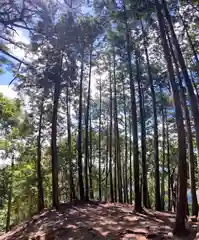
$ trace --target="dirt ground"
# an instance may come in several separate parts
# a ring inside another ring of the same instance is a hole
[[[92,202],[88,204],[78,203],[72,205],[70,204],[62,204],[59,211],[54,210],[47,210],[39,215],[35,215],[31,220],[12,229],[13,230],[1,236],[0,235],[0,240],[68,240],[120,240],[144,240],[151,239],[155,240],[166,239],[177,239],[170,236],[172,231],[173,223],[174,225],[175,216],[173,213],[148,211],[147,209],[143,214],[134,214],[133,209],[131,205]],[[194,230],[190,236],[182,239],[194,239]]]

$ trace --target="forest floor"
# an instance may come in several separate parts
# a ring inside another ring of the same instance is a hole
[[[194,239],[194,231],[188,237],[182,238],[170,238],[168,234],[172,232],[172,228],[175,220],[175,214],[167,212],[145,211],[141,214],[134,214],[132,210],[132,205],[92,202],[88,204],[78,202],[75,204],[62,204],[57,212],[55,209],[44,211],[40,214],[34,216],[28,221],[15,227],[9,232],[0,236],[0,240],[77,240],[125,240],[146,240],[150,239],[154,240],[167,239]],[[196,223],[194,223],[196,228]]]

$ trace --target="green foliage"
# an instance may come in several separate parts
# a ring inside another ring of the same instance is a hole
[[[138,162],[140,170],[140,187],[142,178],[143,148],[141,123],[145,123],[146,131],[146,165],[149,197],[153,209],[155,205],[154,125],[151,86],[149,75],[150,69],[152,77],[152,84],[155,92],[158,128],[160,179],[162,175],[163,161],[163,138],[165,138],[165,190],[169,188],[167,183],[168,173],[167,158],[169,153],[171,173],[174,169],[174,182],[177,182],[178,148],[177,132],[172,94],[162,47],[160,39],[160,32],[157,26],[157,16],[154,4],[149,1],[106,1],[96,0],[91,3],[90,13],[85,15],[81,8],[74,9],[68,2],[60,5],[55,1],[38,1],[29,7],[34,10],[35,19],[24,17],[23,28],[27,28],[26,21],[31,25],[30,36],[30,46],[19,44],[25,48],[30,64],[25,64],[19,60],[21,66],[13,71],[16,77],[15,89],[20,95],[22,99],[11,100],[0,94],[0,144],[1,156],[3,164],[0,170],[0,228],[5,228],[6,223],[10,189],[12,188],[11,211],[11,224],[15,224],[28,218],[38,210],[38,182],[42,179],[45,207],[50,207],[52,203],[52,171],[57,171],[59,200],[65,202],[70,200],[71,174],[72,174],[75,194],[79,197],[78,159],[81,154],[83,180],[85,185],[86,141],[86,115],[88,108],[87,104],[89,98],[89,122],[88,137],[89,141],[88,165],[89,175],[92,181],[94,197],[99,199],[99,185],[101,184],[102,199],[110,198],[110,171],[117,181],[118,173],[113,172],[121,163],[122,180],[122,195],[124,191],[125,176],[127,179],[128,192],[133,182],[134,168],[130,169],[130,161],[135,149],[135,139],[132,139],[132,127],[135,122],[138,132],[138,144],[139,156],[133,160]],[[188,30],[197,53],[199,49],[198,30],[198,7],[195,0],[190,3],[181,0],[182,7],[175,1],[167,1],[169,9],[172,14],[172,20],[188,70],[193,79],[192,83],[195,87],[194,92],[198,96],[199,79],[198,74],[198,62],[194,60],[190,42],[180,19],[179,11],[188,23]],[[3,73],[10,63],[5,53],[0,58],[0,73]],[[78,111],[82,107],[81,132],[82,136],[80,150],[78,144],[78,122],[80,118]],[[165,125],[168,125],[168,136],[163,136],[162,107],[166,113]],[[16,23],[14,18],[12,23],[4,23],[3,36],[11,35],[7,32]],[[194,125],[191,117],[191,125],[193,133],[194,152],[197,148]],[[0,46],[0,51],[9,53],[9,48],[2,42]],[[137,119],[132,118],[132,108],[135,104],[137,108]],[[38,178],[38,164],[41,160],[41,179]],[[132,99],[132,84],[135,89],[135,103]],[[89,77],[91,81],[91,93],[89,97],[88,84]],[[146,58],[145,43],[149,57],[149,64]],[[139,93],[138,76],[140,80],[140,87],[143,94]],[[109,166],[111,148],[112,170]],[[187,107],[191,110],[189,98],[187,98]],[[69,142],[69,127],[71,132],[71,146]],[[197,164],[195,160],[195,172],[197,177]],[[167,190],[164,201],[168,202]],[[134,188],[131,198],[135,199]],[[9,9],[9,5],[5,4],[5,10]],[[56,139],[56,147],[51,143]],[[0,24],[4,21],[0,15]],[[142,97],[143,106],[139,106]],[[56,126],[56,131],[52,126],[54,122]],[[99,154],[102,158],[99,165]],[[175,80],[178,85],[177,74]],[[115,163],[118,156],[119,161]],[[101,173],[101,183],[99,181]]]

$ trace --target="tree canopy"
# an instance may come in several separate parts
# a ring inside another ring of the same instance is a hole
[[[144,208],[154,209],[160,211],[172,211],[176,213],[174,233],[178,235],[187,233],[186,222],[186,215],[198,216],[198,207],[197,192],[198,188],[199,126],[199,59],[198,55],[199,47],[199,6],[197,1],[170,1],[160,0],[148,1],[118,0],[104,1],[100,0],[86,1],[66,1],[49,0],[45,1],[13,0],[0,3],[0,79],[9,70],[14,75],[11,85],[18,94],[18,98],[12,101],[0,93],[0,126],[1,134],[0,145],[1,149],[0,190],[1,214],[0,227],[8,231],[11,225],[16,224],[49,207],[59,208],[60,203],[72,201],[78,199],[86,202],[91,199],[132,204],[136,212],[142,212]],[[16,41],[15,35],[19,31],[28,34],[28,43]],[[12,49],[13,46],[25,53],[23,58],[18,57]]]

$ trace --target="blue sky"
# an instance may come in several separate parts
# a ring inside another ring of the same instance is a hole
[[[7,97],[11,98],[15,98],[17,95],[17,93],[16,92],[12,90],[12,86],[8,86],[8,84],[12,81],[13,77],[13,76],[12,72],[5,69],[5,72],[4,73],[0,75],[0,92],[4,94]]]
[[[1,75],[0,80],[0,85],[8,85],[13,78],[13,74],[9,71],[5,71],[5,73]]]
[[[4,69],[5,71],[4,73],[0,75],[0,92],[1,92],[6,96],[11,98],[16,97],[16,91],[15,93],[12,89],[12,86],[8,87],[8,85],[12,80],[14,76],[13,76],[12,72],[7,70],[8,69]],[[17,42],[22,42],[28,44],[30,40],[29,37],[29,32],[20,28],[15,28],[16,32],[14,35],[13,40]],[[24,50],[13,46],[14,45],[8,44],[9,49],[11,54],[12,54],[17,57],[17,58],[22,59],[24,58],[25,54]],[[13,61],[13,59],[9,58],[9,60]],[[0,53],[1,56],[3,54],[1,53]]]

